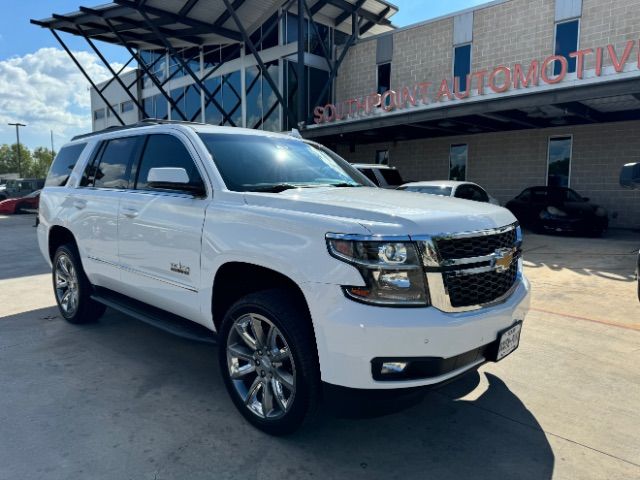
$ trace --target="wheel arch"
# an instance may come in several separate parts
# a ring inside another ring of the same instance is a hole
[[[237,261],[230,261],[220,266],[215,275],[213,285],[211,303],[213,323],[218,332],[225,314],[232,305],[243,296],[260,291],[275,288],[283,288],[289,290],[292,294],[292,298],[305,308],[311,323],[311,315],[308,303],[300,286],[288,276],[275,270],[265,267],[250,263]]]
[[[50,260],[53,261],[54,256],[57,249],[62,245],[70,243],[74,244],[77,249],[77,243],[73,234],[68,228],[59,225],[55,225],[50,228],[48,235],[48,251]]]

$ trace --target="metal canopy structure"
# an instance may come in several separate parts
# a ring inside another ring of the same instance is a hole
[[[386,32],[393,28],[389,19],[399,9],[384,0],[115,0],[111,3],[92,8],[80,7],[79,11],[63,15],[57,13],[43,20],[30,20],[33,24],[49,29],[107,106],[116,119],[124,126],[124,121],[104,96],[104,90],[115,81],[122,87],[144,117],[148,116],[142,103],[129,90],[146,75],[168,102],[172,109],[186,119],[179,106],[164,87],[173,77],[162,79],[153,73],[154,62],[146,63],[139,50],[162,50],[168,52],[192,79],[199,91],[203,92],[207,103],[215,105],[222,114],[222,123],[235,125],[230,114],[215,100],[216,91],[210,91],[205,84],[205,79],[211,76],[243,47],[254,57],[262,75],[272,88],[291,125],[299,125],[310,120],[305,109],[304,88],[298,88],[297,111],[291,112],[277,83],[270,74],[257,48],[278,24],[283,15],[288,12],[298,16],[298,49],[296,73],[298,84],[305,85],[304,47],[305,28],[313,29],[318,35],[318,21],[350,35],[337,58],[323,46],[323,54],[329,67],[330,75],[319,99],[329,91],[346,53],[358,37]],[[61,32],[83,37],[114,77],[99,89],[62,39]],[[194,72],[190,65],[192,59],[185,60],[178,52],[184,48],[198,48],[210,45],[237,45],[236,49],[203,77]],[[96,41],[119,45],[127,49],[131,58],[119,72],[114,71],[98,47]],[[133,62],[137,63],[140,71],[133,82],[126,86],[118,75]],[[256,41],[252,34],[276,13],[278,20]]]
[[[309,128],[304,132],[304,136],[328,144],[367,144],[383,142],[500,132],[640,120],[640,84],[637,78],[612,81],[597,85],[577,86],[557,91],[548,91],[518,95],[502,98],[492,98],[485,101],[448,103],[439,108],[405,110],[395,115],[379,115],[354,121],[346,121]]]

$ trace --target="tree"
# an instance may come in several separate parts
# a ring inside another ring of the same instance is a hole
[[[41,178],[45,177],[53,159],[52,150],[42,147],[37,147],[33,153],[21,143],[20,148],[20,170],[23,178],[33,177],[37,178]],[[0,146],[0,174],[13,173],[19,173],[17,153],[17,144],[10,145],[4,144]]]
[[[44,178],[47,174],[50,166],[53,160],[53,153],[51,150],[44,147],[37,147],[33,153],[28,176],[38,178]],[[24,177],[28,175],[23,173]]]

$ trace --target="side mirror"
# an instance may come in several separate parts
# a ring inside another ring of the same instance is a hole
[[[623,166],[620,175],[620,184],[622,187],[634,189],[640,189],[640,163],[630,163]]]
[[[182,191],[190,193],[196,196],[203,196],[206,192],[203,183],[195,184],[191,183],[188,174],[184,168],[172,167],[159,167],[150,169],[147,178],[147,183],[149,187],[159,189]]]

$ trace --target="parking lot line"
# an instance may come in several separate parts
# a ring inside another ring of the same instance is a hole
[[[611,321],[589,318],[581,316],[559,312],[537,308],[538,307],[531,307],[531,310],[534,311],[560,316],[568,318],[602,324],[635,331],[640,331],[640,325],[626,324]]]

